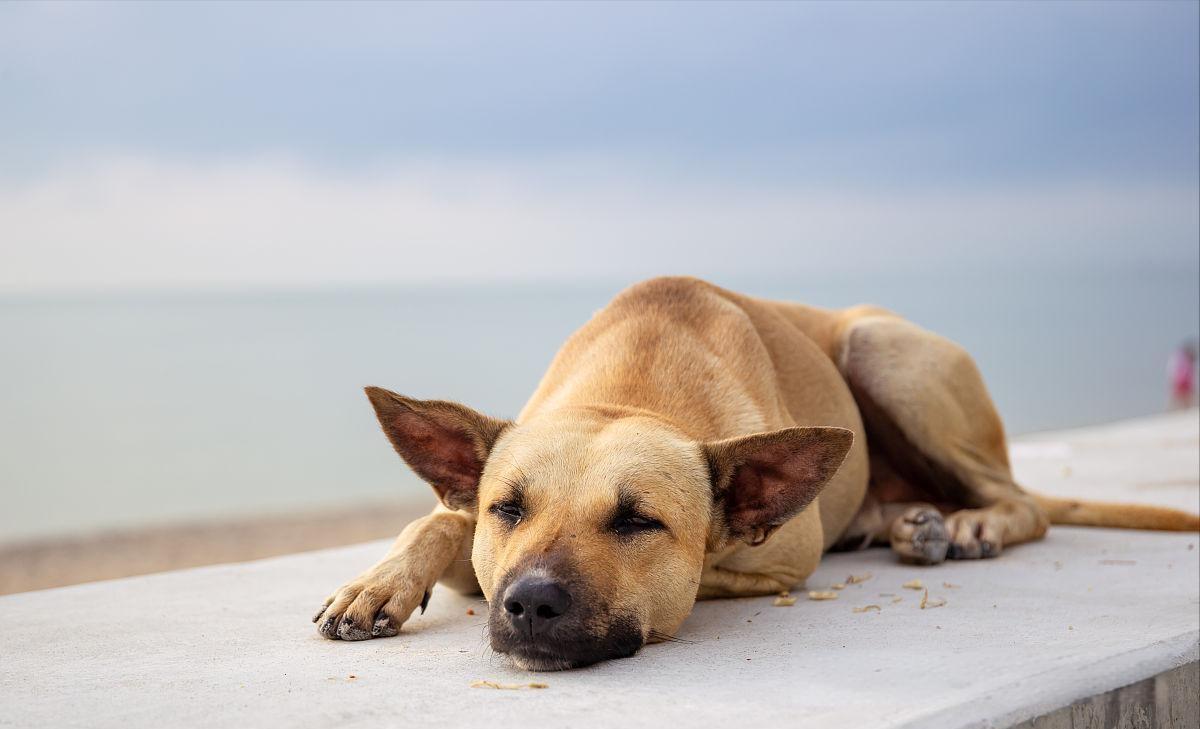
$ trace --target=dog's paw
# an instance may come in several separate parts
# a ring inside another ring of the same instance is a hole
[[[381,637],[391,637],[398,634],[402,625],[418,606],[423,613],[430,597],[430,587],[406,577],[392,569],[376,568],[345,585],[330,596],[312,619],[321,635],[329,639],[355,641]]]
[[[890,537],[892,550],[905,562],[930,565],[941,563],[946,559],[950,542],[946,524],[941,514],[935,508],[924,506],[916,506],[909,509],[893,523]]]
[[[1002,552],[1002,546],[1000,517],[989,510],[979,509],[965,509],[950,514],[946,520],[946,526],[950,536],[950,545],[948,551],[948,558],[957,560],[995,558]]]

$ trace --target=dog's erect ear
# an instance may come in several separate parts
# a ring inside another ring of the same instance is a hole
[[[433,487],[439,498],[448,508],[473,510],[476,506],[477,488],[488,456],[498,437],[511,422],[491,418],[460,404],[444,401],[411,399],[379,387],[366,387],[365,391],[376,413],[383,430],[397,452],[416,473]]]
[[[708,460],[716,505],[722,510],[728,538],[743,540],[752,545],[761,544],[778,527],[786,522],[807,506],[837,471],[848,453],[854,438],[852,431],[836,427],[793,427],[775,431],[724,440],[705,445],[705,453]]]

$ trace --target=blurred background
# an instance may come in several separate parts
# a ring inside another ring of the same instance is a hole
[[[332,545],[393,534],[433,499],[382,438],[360,387],[375,383],[413,396],[455,399],[496,415],[515,416],[563,339],[626,284],[657,274],[694,274],[749,293],[830,306],[875,302],[962,343],[975,355],[1012,434],[1159,413],[1171,404],[1168,361],[1200,328],[1200,3],[592,3],[6,3],[0,10],[0,592]]]

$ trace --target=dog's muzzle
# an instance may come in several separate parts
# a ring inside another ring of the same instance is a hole
[[[588,598],[586,590],[572,589],[571,581],[557,579],[539,568],[505,582],[490,610],[489,629],[493,649],[510,656],[517,665],[528,670],[557,670],[584,666],[603,660],[631,655],[643,645],[643,635],[637,620],[607,617],[604,606]]]

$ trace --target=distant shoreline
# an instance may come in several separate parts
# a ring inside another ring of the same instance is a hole
[[[404,503],[368,503],[354,509],[205,522],[181,523],[100,532],[76,537],[49,537],[0,544],[0,595],[200,566],[244,561],[363,542],[397,535],[404,525],[432,509],[432,505],[413,501]]]

